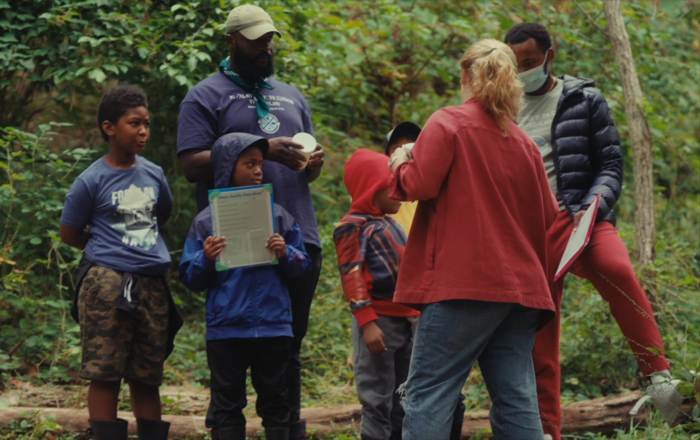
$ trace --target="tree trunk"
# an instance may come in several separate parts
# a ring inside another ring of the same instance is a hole
[[[636,237],[636,258],[638,265],[642,270],[656,259],[655,239],[655,217],[654,194],[652,136],[642,107],[643,97],[633,57],[629,37],[623,19],[620,0],[604,0],[604,9],[608,24],[608,32],[611,39],[616,62],[624,90],[626,116],[632,145],[635,183],[635,193],[636,211],[635,215]]]

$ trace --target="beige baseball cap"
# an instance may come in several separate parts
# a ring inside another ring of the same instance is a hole
[[[270,32],[274,32],[281,37],[281,33],[276,29],[270,15],[260,7],[252,5],[242,5],[233,9],[228,16],[226,23],[226,32],[229,33],[240,31],[243,36],[250,40],[255,40]]]

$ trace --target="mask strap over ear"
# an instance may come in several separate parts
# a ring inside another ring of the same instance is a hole
[[[546,74],[549,75],[550,73],[551,67],[549,69],[547,66],[548,51],[553,49],[553,45],[551,45],[545,52],[545,58],[543,68],[544,69]],[[551,66],[551,60],[550,61],[549,65]]]

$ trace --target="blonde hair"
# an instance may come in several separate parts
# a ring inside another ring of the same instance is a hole
[[[492,39],[483,39],[470,46],[462,58],[460,64],[468,79],[468,84],[475,98],[493,118],[502,131],[503,136],[507,136],[511,120],[515,121],[520,108],[523,85],[518,76],[517,63],[514,53],[505,43]]]

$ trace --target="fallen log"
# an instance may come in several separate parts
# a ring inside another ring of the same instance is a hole
[[[567,404],[562,406],[562,433],[590,432],[608,434],[619,428],[629,427],[630,419],[629,412],[641,396],[641,392],[637,391],[614,396]],[[466,412],[463,427],[463,438],[468,438],[478,432],[488,436],[490,429],[490,424],[487,411]],[[636,421],[646,419],[648,408],[643,408],[636,417]]]
[[[629,411],[642,395],[639,390],[619,395],[568,404],[562,406],[563,422],[562,432],[566,434],[588,432],[611,434],[617,429],[623,429],[630,426]],[[331,407],[318,407],[302,409],[302,417],[307,419],[308,431],[314,431],[319,435],[329,435],[340,429],[347,429],[353,426],[358,427],[361,413],[361,405],[344,405]],[[12,420],[41,417],[48,417],[54,415],[57,423],[72,432],[85,432],[88,427],[87,420],[87,410],[47,408],[10,407],[0,409],[0,426],[9,424]],[[164,415],[163,419],[171,423],[171,438],[187,437],[206,432],[204,417]],[[466,413],[462,433],[465,440],[480,432],[483,437],[489,437],[490,427],[487,411],[471,411]],[[259,418],[254,417],[247,420],[247,435],[255,439],[263,430]],[[130,434],[135,434],[136,425],[131,413],[120,412],[119,417],[130,421]],[[644,421],[649,413],[649,405],[645,405],[634,419],[635,424]],[[682,409],[685,414],[690,414],[695,403],[687,402]]]
[[[562,433],[571,433],[584,431],[606,434],[612,434],[617,429],[622,429],[630,426],[631,417],[629,412],[642,395],[641,391],[634,391],[618,395],[590,400],[571,403],[562,407]],[[639,423],[649,415],[649,403],[641,408],[634,421]]]
[[[56,422],[65,429],[72,432],[85,433],[89,427],[87,410],[50,408],[11,407],[9,408],[0,408],[0,426],[6,426],[13,420],[29,419],[38,420],[42,417],[47,418],[53,416]],[[360,405],[345,405],[332,407],[319,407],[302,409],[301,416],[307,420],[307,430],[313,430],[322,435],[327,435],[339,429],[349,428],[359,420],[361,409]],[[207,431],[204,417],[194,416],[163,415],[163,420],[171,422],[170,438],[183,438],[201,433],[202,437]],[[261,424],[261,419],[253,417],[247,419],[247,435],[252,438],[256,438],[264,429]],[[136,421],[130,412],[120,412],[117,417],[129,421],[129,435],[136,435]]]
[[[590,432],[608,435],[614,433],[616,429],[622,429],[629,428],[632,417],[628,414],[635,404],[642,396],[641,391],[633,391],[618,395],[566,404],[562,406],[562,434],[568,434]],[[469,438],[477,432],[482,432],[485,437],[489,437],[490,425],[487,411],[466,412],[462,434],[463,438]],[[647,418],[651,404],[650,403],[643,406],[633,419],[635,424],[642,422]],[[686,402],[681,409],[683,414],[690,415],[695,402]]]

